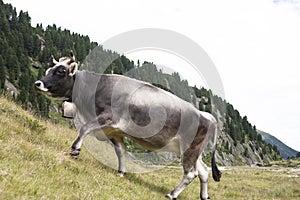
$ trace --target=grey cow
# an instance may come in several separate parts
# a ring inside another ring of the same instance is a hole
[[[98,74],[85,71],[79,71],[72,52],[70,57],[61,57],[58,62],[53,58],[53,64],[55,65],[47,70],[45,77],[35,82],[35,87],[37,91],[44,93],[56,99],[67,100],[71,100],[76,106],[76,116],[80,129],[78,137],[74,142],[71,148],[71,156],[78,157],[83,140],[90,132],[97,131],[103,132],[104,138],[111,140],[114,145],[119,162],[119,174],[124,176],[125,172],[124,157],[125,150],[123,141],[125,137],[129,138],[147,149],[154,151],[168,151],[176,153],[182,157],[182,161],[184,173],[182,180],[175,189],[165,196],[170,199],[175,199],[194,178],[198,176],[200,180],[200,199],[209,199],[207,187],[208,185],[208,170],[201,158],[201,153],[207,145],[211,136],[215,137],[212,149],[212,174],[215,181],[220,181],[221,174],[216,165],[215,160],[215,154],[217,139],[217,122],[211,114],[197,110],[194,106],[172,94],[145,82],[139,81],[125,76],[108,74]]]

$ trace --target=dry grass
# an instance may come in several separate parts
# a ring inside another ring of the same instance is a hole
[[[74,160],[69,157],[70,147],[77,133],[68,128],[35,119],[32,115],[6,99],[0,97],[0,199],[109,199],[115,200],[120,199],[160,199],[177,185],[183,175],[180,167],[168,167],[150,173],[140,174],[128,174],[123,178],[116,177],[116,171],[105,166],[83,149],[79,160]],[[270,167],[266,168],[235,167],[223,172],[221,182],[215,183],[210,178],[209,192],[212,199],[288,199],[300,199],[300,182],[299,171],[281,167],[275,168]],[[197,179],[181,194],[179,199],[199,199],[199,180]]]

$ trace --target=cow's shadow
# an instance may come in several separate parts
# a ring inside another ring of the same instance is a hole
[[[160,186],[154,184],[156,183],[151,183],[150,181],[146,181],[141,178],[136,174],[132,173],[128,173],[122,178],[125,178],[130,181],[134,183],[134,184],[138,184],[143,186],[149,188],[149,190],[154,191],[158,193],[162,194],[162,198],[160,199],[164,199],[165,195],[166,195],[174,189],[176,185],[172,185]],[[188,199],[185,193],[181,193],[180,195],[180,199]],[[180,177],[178,177],[178,184],[180,180]],[[154,180],[155,182],[155,179]]]
[[[164,186],[160,186],[155,184],[155,180],[156,181],[154,178],[154,182],[148,181],[140,177],[141,175],[133,173],[126,173],[126,175],[125,176],[121,178],[116,176],[116,178],[122,179],[126,179],[133,183],[137,185],[142,185],[142,186],[147,188],[152,191],[162,194],[162,200],[163,198],[163,197],[174,189],[176,185],[172,185],[172,184]],[[97,163],[99,164],[109,173],[117,173],[117,171],[111,168],[104,165],[101,164],[103,163]],[[186,195],[187,194],[181,193],[180,195],[181,199],[188,199]],[[180,177],[178,177],[178,184],[180,180]],[[159,181],[158,179],[157,181]]]
[[[155,184],[144,180],[136,175],[136,174],[131,173],[127,173],[123,178],[124,178],[135,184],[141,185],[148,188],[153,191],[155,191],[164,195],[165,195],[171,191],[172,187],[171,185],[168,187],[155,185]]]
[[[166,186],[168,187],[155,185],[155,183],[153,183],[143,180],[140,176],[139,178],[139,174],[131,173],[126,173],[126,175],[125,176],[121,178],[116,176],[116,178],[122,179],[126,179],[135,184],[140,185],[141,185],[150,189],[150,190],[155,191],[164,195],[165,195],[171,191],[172,187],[172,185]],[[95,168],[100,167],[97,165],[101,165],[101,169],[102,168],[109,173],[117,173],[117,171],[99,162],[97,162]]]

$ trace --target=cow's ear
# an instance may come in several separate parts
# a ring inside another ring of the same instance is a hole
[[[69,76],[74,76],[76,73],[78,69],[78,64],[75,62],[74,62],[70,65],[69,72]]]

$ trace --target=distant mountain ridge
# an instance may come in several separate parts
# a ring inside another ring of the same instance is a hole
[[[275,145],[279,151],[281,156],[285,159],[291,158],[292,157],[296,157],[298,151],[295,150],[291,148],[275,137],[268,133],[264,132],[260,130],[257,130],[257,134],[258,132],[261,136],[262,134],[262,139],[266,142],[272,145]]]

